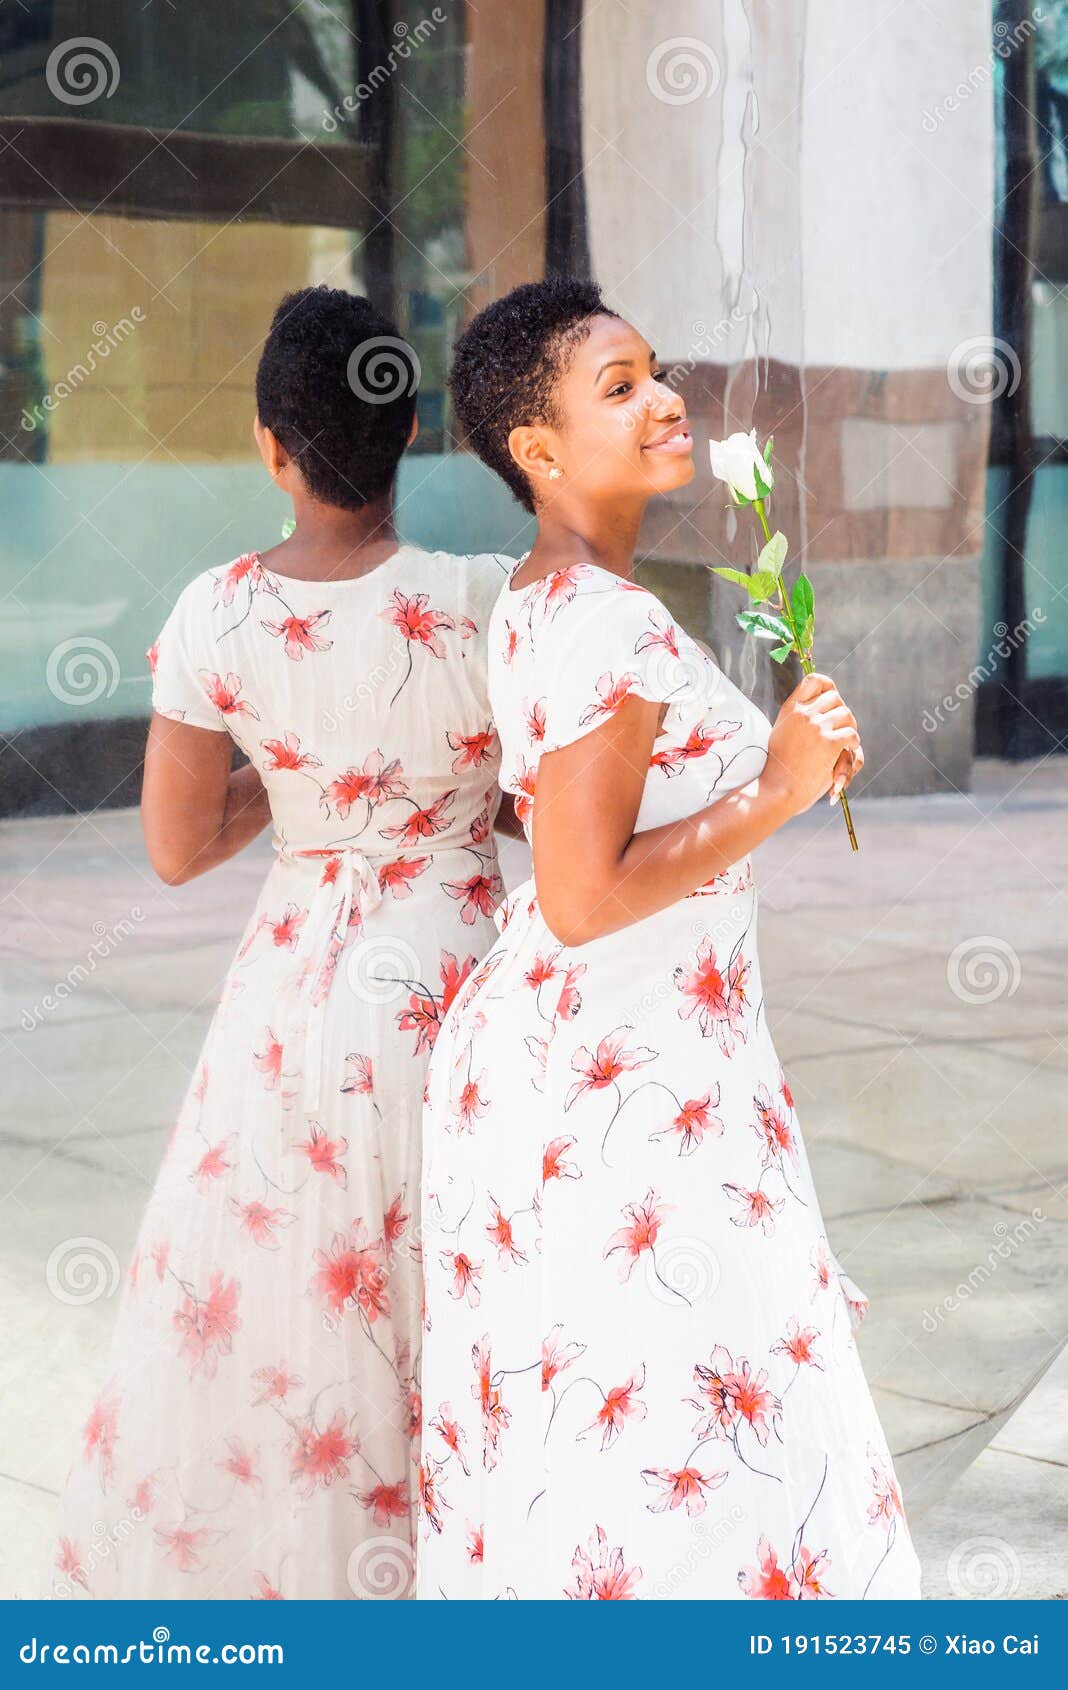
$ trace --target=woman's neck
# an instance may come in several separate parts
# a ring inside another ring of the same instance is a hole
[[[618,503],[608,508],[555,501],[538,512],[538,533],[522,571],[524,581],[533,580],[575,563],[588,562],[624,578],[630,578],[646,499],[637,504],[620,507]]]
[[[295,530],[289,538],[261,555],[265,566],[286,575],[316,580],[356,578],[372,571],[396,552],[398,543],[391,497],[387,497],[352,511],[304,499],[294,501]]]

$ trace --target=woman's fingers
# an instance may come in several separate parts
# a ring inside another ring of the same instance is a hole
[[[812,700],[829,691],[836,691],[835,684],[831,678],[819,672],[813,671],[803,677],[796,690],[795,696],[800,701]]]
[[[864,766],[864,753],[858,739],[855,748],[842,751],[837,759],[832,775],[830,797],[832,802],[836,800]]]
[[[851,710],[843,703],[829,709],[820,709],[815,711],[821,726],[839,727],[847,725],[857,728],[856,719]]]

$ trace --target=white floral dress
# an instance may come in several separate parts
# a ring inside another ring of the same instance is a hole
[[[563,949],[544,924],[532,882],[513,893],[500,939],[454,1001],[431,1061],[425,1122],[424,1231],[427,1312],[418,1594],[424,1598],[899,1598],[919,1595],[918,1570],[890,1460],[853,1340],[848,1305],[863,1299],[840,1271],[828,1245],[790,1093],[767,1028],[756,948],[756,902],[748,859],[666,910],[583,946]],[[502,746],[502,783],[529,822],[540,756],[597,728],[630,692],[669,706],[653,752],[637,823],[640,831],[682,818],[757,775],[765,763],[770,724],[643,588],[584,564],[500,596],[490,627],[490,694]]]
[[[495,935],[491,914],[501,895],[493,837],[499,747],[487,707],[486,626],[505,568],[495,557],[457,558],[405,547],[363,579],[307,583],[268,572],[254,553],[195,579],[182,595],[152,652],[155,709],[168,717],[230,735],[260,771],[271,801],[277,856],[241,941],[144,1219],[117,1323],[109,1378],[86,1418],[64,1498],[50,1587],[56,1595],[135,1598],[367,1598],[412,1596],[415,1483],[420,1429],[421,1270],[419,1256],[420,1119],[427,1058],[450,999]]]

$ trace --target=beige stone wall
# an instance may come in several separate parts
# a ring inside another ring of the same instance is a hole
[[[522,5],[472,6],[468,12],[468,117],[465,137],[468,265],[475,279],[468,292],[467,307],[470,315],[513,287],[543,275],[545,244],[545,143],[542,116],[542,54],[545,0],[525,0]]]
[[[252,452],[253,380],[260,347],[279,297],[288,290],[323,280],[346,286],[352,237],[340,230],[256,223],[224,225],[49,213],[46,218],[41,294],[42,346],[46,389],[62,385],[48,419],[50,462],[246,460]],[[90,370],[86,360],[95,340],[117,342]]]

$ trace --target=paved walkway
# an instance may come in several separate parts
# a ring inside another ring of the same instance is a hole
[[[973,795],[859,801],[854,810],[862,851],[851,857],[838,814],[826,808],[791,826],[760,852],[761,946],[770,1023],[795,1091],[833,1244],[874,1305],[860,1344],[905,1486],[931,1595],[1066,1595],[1068,1572],[1053,1561],[1068,1524],[1068,1362],[1056,1360],[1068,1334],[1068,1143],[1064,1134],[1068,1028],[1063,948],[1068,914],[1068,761],[1032,765],[981,764]],[[50,1537],[54,1501],[104,1361],[120,1274],[240,926],[265,868],[266,845],[185,889],[160,887],[148,871],[134,812],[0,825],[3,944],[16,952],[2,972],[4,1129],[0,1145],[0,1287],[6,1340],[0,1355],[0,1597],[36,1594],[31,1569]],[[511,879],[526,872],[518,846],[508,857]]]

